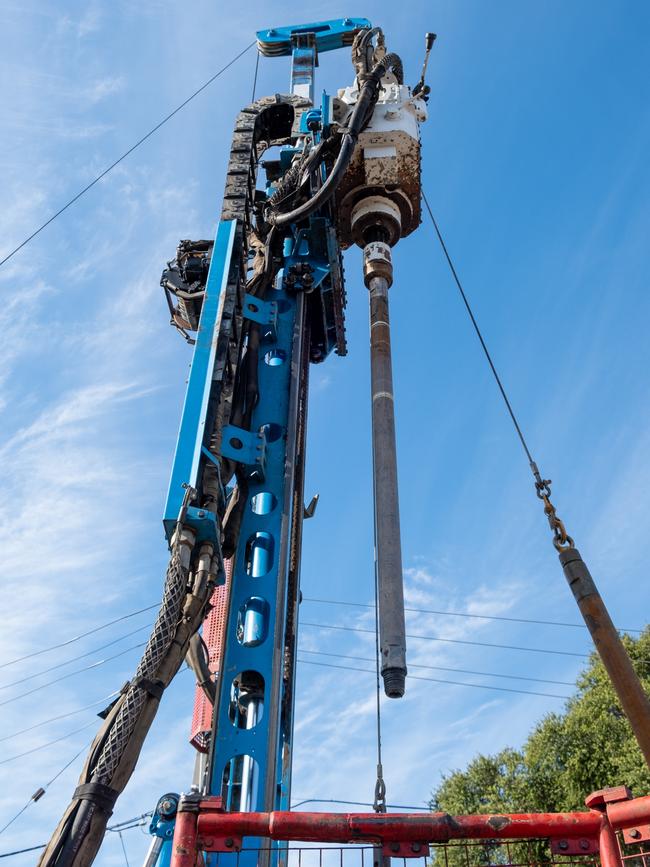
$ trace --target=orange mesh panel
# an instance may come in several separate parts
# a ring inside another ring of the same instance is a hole
[[[203,624],[202,636],[208,648],[210,672],[216,673],[219,669],[224,633],[227,621],[232,569],[232,560],[225,560],[225,583],[214,590],[211,600],[212,607]],[[190,742],[199,752],[207,752],[209,740],[208,736],[211,730],[213,708],[201,688],[197,686],[195,696],[190,738]]]

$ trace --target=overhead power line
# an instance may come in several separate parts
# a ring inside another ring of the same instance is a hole
[[[417,680],[449,685],[504,692],[535,696],[547,697],[565,700],[571,697],[567,695],[553,694],[534,691],[519,690],[514,688],[502,687],[432,678],[409,674],[406,676],[411,680]],[[311,660],[297,659],[300,663],[323,667],[360,673],[375,674],[375,672],[368,669],[362,669],[328,663],[322,663]]]
[[[47,790],[73,763],[77,758],[89,748],[91,742],[85,745],[46,783],[37,789],[27,802],[12,819],[3,826],[0,830],[0,835],[21,816],[31,804],[41,799]]]
[[[35,729],[59,720],[75,715],[91,708],[104,705],[120,694],[116,691],[103,698],[83,706],[44,720],[38,722],[11,734],[0,737],[0,742],[12,739]]]
[[[39,850],[45,848],[45,844],[38,845],[22,849],[4,853],[0,853],[0,858],[5,858],[17,855],[31,852]]]
[[[310,798],[299,800],[291,805],[292,810],[305,804],[312,803],[333,803],[337,804],[373,807],[375,805],[370,802],[361,802],[348,800],[334,799]],[[430,808],[426,806],[400,805],[386,803],[386,807],[391,809],[408,810],[413,810],[431,812]]]
[[[143,642],[136,645],[129,647],[117,654],[95,662],[90,665],[84,667],[60,676],[20,694],[4,701],[0,703],[0,707],[18,700],[48,687],[63,680],[93,669],[105,664],[126,654],[134,650],[144,647],[147,642]]]
[[[151,816],[153,812],[149,812],[109,827],[107,827],[107,831],[115,832],[119,834],[124,831],[143,826],[146,822],[145,820]],[[4,858],[39,850],[44,849],[47,844],[41,844],[0,854],[0,858]]]
[[[80,634],[53,645],[29,653],[22,656],[0,664],[0,668],[4,668],[31,658],[36,657],[71,644],[111,626],[117,623],[159,607],[159,603],[156,603],[124,615],[109,621]]]
[[[490,615],[444,610],[439,610],[410,607],[405,607],[404,611],[415,613],[488,620],[527,624],[587,629],[585,624],[525,618],[510,617],[501,615]],[[331,600],[306,597],[302,597],[304,602],[367,608],[374,608],[373,604],[339,600]],[[636,628],[619,628],[619,631],[640,633],[644,630]]]
[[[10,757],[0,760],[0,765],[3,765],[46,748],[67,739],[71,736],[92,726],[96,726],[96,722],[94,719],[78,728],[59,737],[40,745]]]
[[[1,690],[27,682],[31,682],[35,678],[61,668],[74,662],[88,657],[100,651],[116,644],[146,629],[150,629],[153,624],[149,623],[141,626],[136,629],[91,650],[49,667],[50,668],[41,669],[15,681],[0,685]]]
[[[503,649],[535,653],[558,655],[582,658],[589,658],[589,654],[544,648],[536,648],[466,640],[455,639],[424,635],[407,634],[406,638],[455,644]],[[302,621],[300,626],[364,633],[374,635],[374,630],[358,627],[314,623]]]
[[[65,204],[4,257],[0,262],[0,267],[2,266],[65,211],[93,187],[127,157],[139,147],[197,96],[218,78],[240,58],[250,50],[257,42],[253,41],[242,50],[179,105],[167,115],[89,183],[75,195]]]
[[[498,678],[500,679],[517,680],[535,683],[545,683],[573,687],[574,683],[567,681],[561,681],[552,679],[512,674],[506,674],[502,672],[489,672],[453,667],[429,665],[410,663],[410,668],[420,668],[426,670],[431,670]],[[14,738],[41,727],[101,705],[105,704],[120,693],[115,691],[103,698],[83,706],[43,720],[5,736],[0,737],[0,742]],[[355,661],[374,662],[371,658],[362,657],[349,654],[341,654],[315,650],[309,650],[305,648],[299,647],[299,652],[306,654],[351,660]],[[191,672],[191,668],[187,668],[183,671]]]
[[[409,668],[414,668],[467,674],[480,676],[519,680],[537,683],[545,683],[573,687],[575,683],[548,679],[517,675],[512,675],[500,673],[479,671],[420,664],[416,664],[409,661]],[[298,652],[322,656],[368,662],[375,662],[372,658],[310,650],[298,648]]]

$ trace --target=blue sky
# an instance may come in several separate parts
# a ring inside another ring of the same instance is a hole
[[[555,480],[554,498],[620,625],[639,628],[647,621],[650,496],[648,229],[650,225],[650,112],[647,105],[649,7],[644,3],[425,1],[351,8],[328,2],[270,3],[225,4],[160,0],[5,3],[0,8],[3,29],[0,245],[7,251],[251,40],[257,27],[362,14],[385,28],[389,46],[403,56],[409,82],[418,79],[425,30],[439,33],[430,66],[430,118],[423,130],[423,179],[427,192],[541,469]],[[191,350],[171,330],[158,280],[179,239],[214,235],[234,115],[250,98],[255,57],[252,52],[0,271],[2,459],[0,540],[5,604],[0,656],[7,661],[157,601],[167,559],[160,521]],[[523,458],[428,223],[395,250],[396,280],[391,293],[404,564],[411,607],[578,622]],[[349,356],[312,369],[307,494],[321,493],[317,516],[305,526],[303,584],[304,597],[370,602],[373,590],[367,306],[357,250],[347,253]],[[563,701],[412,680],[405,700],[384,703],[385,771],[390,803],[424,805],[441,774],[462,765],[476,753],[521,743],[533,723]],[[373,679],[370,675],[304,665],[298,683],[294,786],[295,797],[371,800],[374,783]],[[152,808],[161,792],[188,787],[194,757],[187,738],[194,689],[189,674],[180,674],[164,701],[136,773],[115,812],[116,822]],[[0,762],[89,724],[90,728],[0,767],[0,819],[9,818],[92,737],[92,709],[0,743]],[[6,734],[103,698],[130,677],[139,651],[132,649],[113,661],[1,706],[0,729]],[[573,682],[582,658],[412,640],[411,663]],[[588,653],[585,631],[412,613],[408,631],[441,637]],[[25,678],[30,682],[0,690],[0,701],[145,640],[146,629],[96,653],[94,649],[150,622],[146,613],[55,653],[0,670],[0,686]],[[0,838],[0,852],[45,841],[75,784],[81,758]],[[302,627],[303,649],[371,657],[370,636]],[[302,621],[359,627],[371,622],[366,610],[304,602]],[[340,52],[323,57],[318,84],[332,91],[353,79],[348,56]],[[568,694],[569,687],[422,670],[423,676]],[[287,61],[262,60],[257,95],[286,90]],[[97,861],[101,865],[124,864],[118,838],[111,835]],[[139,862],[148,840],[135,829],[124,837],[132,865]],[[41,671],[83,653],[89,656],[49,674]],[[31,854],[10,863],[33,864]]]

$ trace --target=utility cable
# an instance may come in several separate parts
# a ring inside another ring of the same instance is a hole
[[[410,680],[417,680],[456,686],[463,686],[472,688],[534,696],[547,697],[566,700],[572,696],[564,695],[522,690],[512,688],[493,686],[425,677],[416,675],[406,674]],[[328,663],[322,663],[310,660],[298,659],[299,663],[341,670],[345,670],[358,673],[363,673],[374,674],[373,670],[355,668]]]
[[[130,867],[125,845],[123,837],[122,829],[120,829],[116,832],[118,833],[122,849],[124,856],[126,867]]]
[[[96,720],[93,719],[81,727],[43,744],[7,758],[0,760],[0,765],[6,764],[28,755],[30,755],[36,752],[58,743],[79,732],[87,729],[91,726],[96,726]]]
[[[509,674],[462,669],[454,667],[423,665],[409,663],[412,668],[459,673],[504,679],[524,681],[538,683],[545,683],[573,687],[573,683],[551,679]],[[0,742],[9,740],[59,720],[64,719],[95,707],[103,705],[115,698],[120,693],[116,691],[102,698],[83,706],[49,718],[7,735],[0,737]],[[337,654],[298,647],[299,652],[314,655],[375,663],[375,659],[345,654]],[[187,668],[182,670],[191,673],[191,668]]]
[[[525,647],[475,641],[445,638],[407,633],[406,638],[441,642],[446,643],[511,650],[527,652],[567,656],[589,659],[589,654],[543,648]],[[373,634],[375,630],[359,627],[355,627],[327,624],[314,623],[302,621],[300,626],[365,633]]]
[[[305,804],[312,803],[332,803],[346,805],[352,805],[372,807],[374,805],[369,802],[361,802],[348,800],[332,799],[310,798],[301,800],[291,805],[291,811]],[[401,810],[416,810],[420,811],[431,812],[430,808],[426,806],[400,805],[392,804],[386,804],[387,808]]]
[[[77,201],[111,171],[149,138],[219,77],[257,43],[251,42],[225,65],[187,98],[167,115],[111,164],[26,238],[0,261],[0,268],[2,266],[73,204]]]
[[[404,611],[414,613],[462,617],[467,618],[499,621],[537,625],[588,629],[585,624],[525,618],[470,613],[445,610],[439,610],[410,607],[405,607]],[[370,603],[364,603],[341,600],[332,600],[308,597],[303,597],[302,602],[369,608],[375,607]],[[635,628],[619,628],[619,632],[636,633],[642,633],[643,629]]]
[[[145,629],[150,629],[153,624],[149,623],[141,626],[136,629],[100,646],[96,647],[91,650],[44,669],[40,669],[18,680],[0,685],[1,690],[27,682],[33,681],[34,677],[39,677],[42,675],[61,668],[74,662],[92,655],[138,633]]]
[[[545,683],[573,687],[576,685],[572,682],[559,681],[548,679],[514,675],[510,675],[501,673],[487,672],[421,664],[416,664],[409,661],[410,668],[418,668],[428,670],[442,671],[459,673],[504,679],[510,679],[519,680],[536,683]],[[351,660],[370,662],[375,662],[372,658],[310,650],[298,648],[299,652],[309,654]]]
[[[0,703],[0,707],[18,700],[48,687],[63,680],[81,673],[91,670],[129,653],[131,651],[145,646],[146,642],[144,642],[127,648],[119,653],[101,660],[95,662],[90,665],[65,674],[44,683],[25,692],[4,701]]]
[[[106,830],[119,833],[119,832],[142,826],[146,822],[140,821],[152,815],[150,812],[112,826],[108,826]],[[9,852],[0,853],[0,858],[4,858],[39,850],[44,849],[47,844],[37,845]]]
[[[446,616],[453,616],[465,618],[528,624],[533,625],[567,627],[583,629],[588,628],[583,624],[566,622],[504,616],[410,607],[405,607],[405,612]],[[159,607],[155,604],[110,621],[86,632],[57,644],[1,664],[0,668],[6,667],[21,661],[39,656],[77,641],[121,621]],[[340,600],[332,600],[310,597],[303,597],[303,602],[374,609],[374,604]],[[619,632],[634,633],[642,633],[643,629],[635,628],[619,628]],[[68,663],[78,660],[90,654],[84,654],[68,659]],[[95,648],[95,652],[109,646],[108,644]],[[39,675],[52,669],[47,669],[38,671]],[[129,637],[123,634],[122,638]],[[121,639],[116,639],[114,644]]]
[[[46,844],[41,844],[39,845],[4,853],[0,853],[0,858],[5,858],[21,854],[39,850],[44,848]]]
[[[12,819],[3,826],[0,830],[0,835],[21,816],[31,804],[36,802],[42,798],[48,788],[64,773],[82,753],[88,749],[90,743],[83,746],[47,783],[37,789],[27,802]]]
[[[119,691],[116,691],[103,698],[83,706],[36,723],[11,734],[0,737],[0,742],[12,739],[35,729],[56,721],[72,716],[99,705],[104,705],[119,695]]]
[[[40,649],[9,661],[0,664],[0,668],[4,668],[31,658],[44,654],[71,644],[117,623],[154,609],[159,607],[159,602],[109,621],[71,638],[45,648]]]

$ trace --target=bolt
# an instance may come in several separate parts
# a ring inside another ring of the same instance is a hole
[[[587,850],[590,848],[590,844],[588,840],[586,839],[581,839],[579,844],[581,849],[583,850]]]
[[[399,852],[400,848],[400,844],[398,842],[394,842],[390,844],[390,850],[396,853]]]
[[[637,829],[631,829],[628,835],[634,839],[637,839],[641,837],[641,832]]]
[[[569,847],[568,841],[564,840],[560,840],[562,841],[559,841],[559,848],[563,850],[567,850]]]
[[[198,513],[198,517],[201,518],[205,517],[205,511],[201,510]]]
[[[228,848],[232,848],[234,845],[234,840],[231,838],[226,838],[224,841],[224,845]]]
[[[415,853],[419,853],[420,852],[422,847],[420,843],[412,843],[411,846],[411,851]]]

